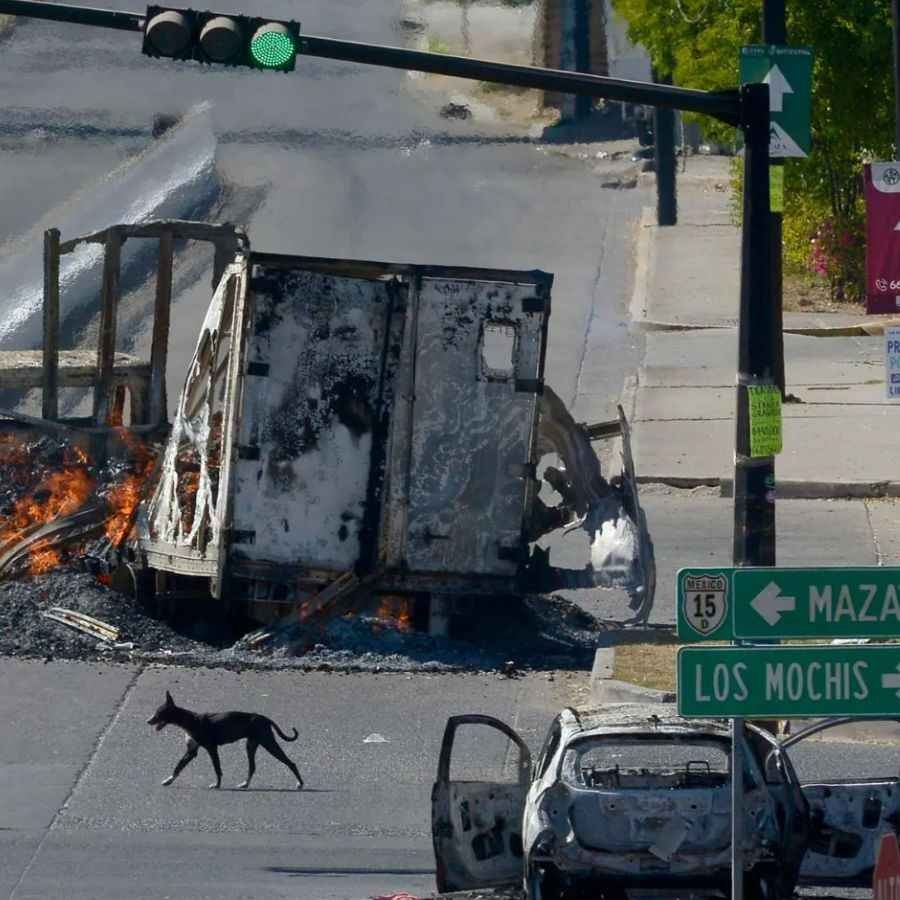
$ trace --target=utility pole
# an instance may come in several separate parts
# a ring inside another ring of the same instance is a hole
[[[786,393],[783,342],[783,279],[782,256],[783,230],[783,213],[781,209],[770,211],[771,223],[770,237],[771,241],[770,263],[771,269],[771,287],[774,306],[773,339],[776,350],[775,363],[775,381],[781,391],[782,399],[786,400]],[[787,41],[785,0],[763,0],[762,19],[762,43],[773,45],[785,45]],[[770,164],[771,179],[783,185],[784,173],[784,159],[771,159]],[[895,6],[900,0],[893,0]]]
[[[657,191],[657,222],[659,226],[673,226],[677,224],[677,195],[675,145],[675,110],[656,107],[654,111],[654,142]],[[671,74],[658,75],[654,70],[653,78],[657,83],[672,84]]]
[[[581,72],[591,72],[590,55],[591,44],[593,37],[590,32],[590,13],[592,0],[573,0],[575,28],[573,37],[574,43],[575,70]],[[574,117],[576,121],[583,121],[590,117],[594,99],[589,96],[579,94],[574,97]],[[594,3],[601,0],[593,0]]]

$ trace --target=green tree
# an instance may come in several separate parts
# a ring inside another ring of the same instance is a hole
[[[867,160],[892,158],[894,133],[890,4],[885,0],[787,0],[787,31],[790,44],[811,46],[814,56],[812,118],[813,151],[806,160],[788,160],[785,169],[785,256],[788,270],[806,264],[828,279],[836,299],[859,299],[863,293],[863,210],[861,192],[861,167]],[[612,0],[613,5],[629,24],[629,37],[646,48],[657,71],[669,74],[681,85],[710,90],[732,87],[739,82],[739,55],[741,46],[761,42],[762,0]],[[717,123],[704,122],[708,135],[724,139],[728,129]]]

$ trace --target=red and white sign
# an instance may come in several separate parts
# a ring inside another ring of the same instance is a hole
[[[900,848],[895,834],[891,833],[882,836],[878,849],[873,882],[873,900],[898,900],[900,896]]]
[[[879,162],[866,165],[864,176],[867,217],[866,256],[867,311],[871,314],[900,314],[900,162]]]

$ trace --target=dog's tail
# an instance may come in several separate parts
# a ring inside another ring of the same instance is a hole
[[[295,741],[298,737],[299,734],[297,729],[293,727],[293,736],[289,736],[283,732],[280,728],[274,721],[270,720],[272,725],[274,729],[281,738],[286,741],[289,742]]]

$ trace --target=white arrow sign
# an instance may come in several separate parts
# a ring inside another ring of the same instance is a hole
[[[795,611],[797,598],[780,595],[780,586],[772,580],[751,602],[752,608],[772,627],[780,621],[782,613]]]
[[[788,133],[777,122],[770,122],[770,146],[769,151],[771,157],[782,157],[801,158],[807,155]]]
[[[883,674],[881,678],[881,685],[883,688],[896,689],[896,696],[900,699],[900,666],[897,666],[898,672]]]
[[[769,85],[770,95],[770,112],[783,112],[783,98],[786,93],[793,94],[794,90],[785,77],[778,65],[774,64],[762,81]]]

